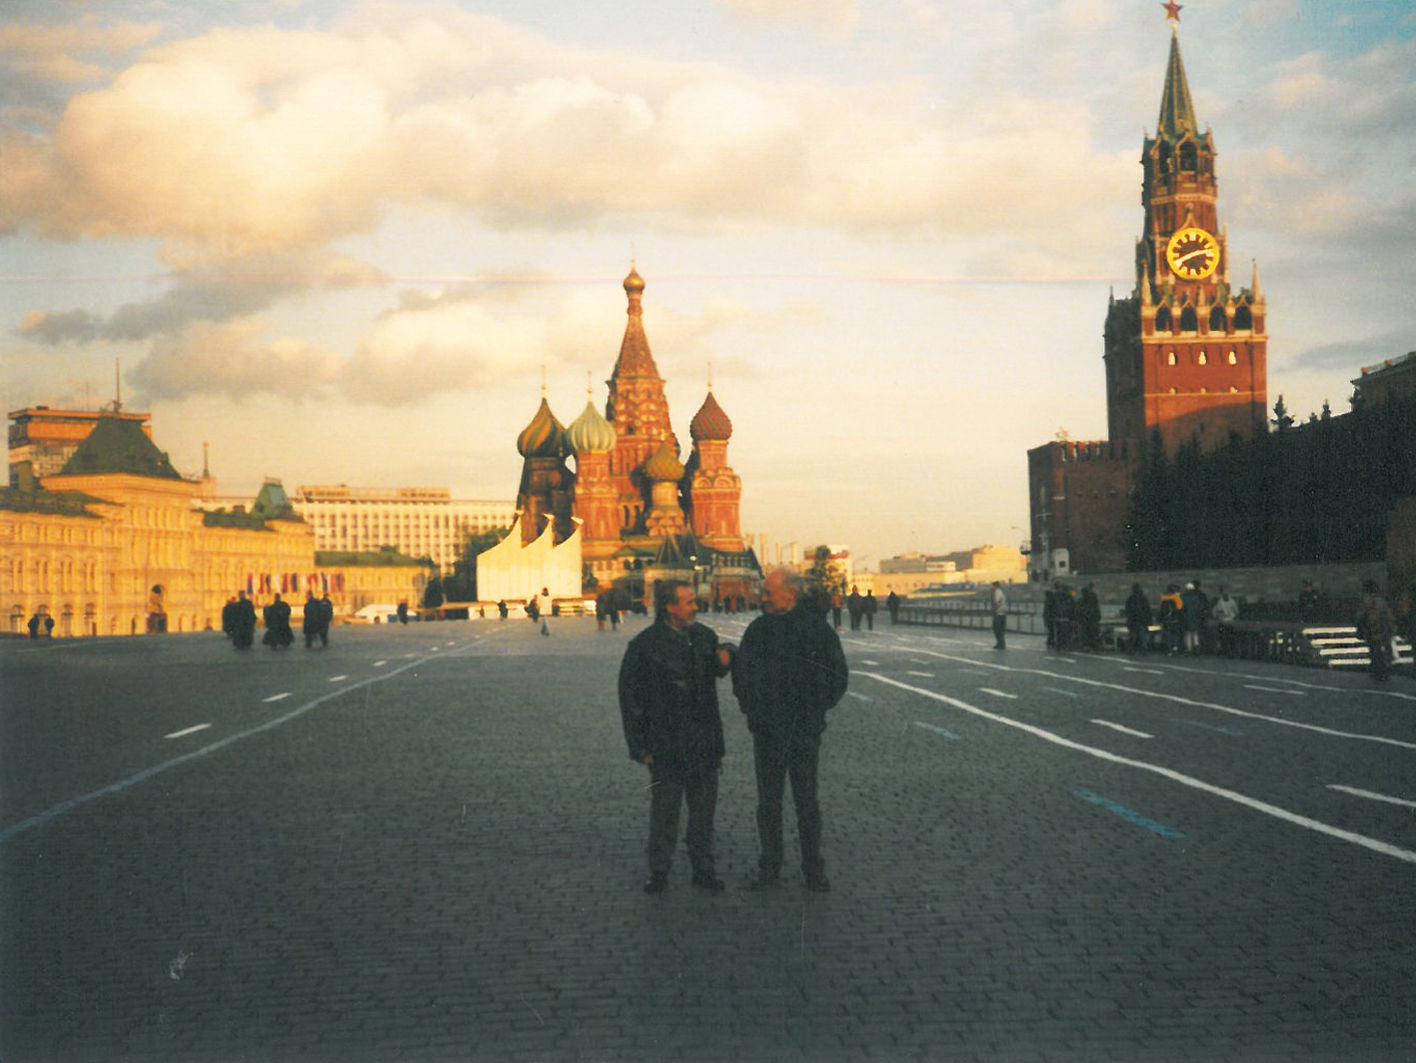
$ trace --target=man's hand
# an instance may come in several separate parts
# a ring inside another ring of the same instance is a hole
[[[645,754],[642,759],[642,763],[646,766],[652,766],[653,762],[653,754]]]
[[[732,659],[732,655],[731,650],[727,647],[720,647],[717,651],[717,659],[720,665],[724,668],[730,667]]]

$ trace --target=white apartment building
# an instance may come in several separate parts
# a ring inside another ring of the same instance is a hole
[[[429,557],[442,571],[451,571],[468,535],[512,525],[515,509],[513,502],[453,499],[448,488],[361,488],[342,485],[300,486],[290,500],[295,510],[313,530],[316,551],[372,551],[388,545],[411,557]]]

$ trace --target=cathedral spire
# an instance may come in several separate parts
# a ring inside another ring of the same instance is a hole
[[[620,353],[611,377],[640,376],[658,379],[658,374],[643,327],[642,314],[642,297],[646,284],[633,264],[630,273],[626,276],[623,285],[627,298],[627,322]]]

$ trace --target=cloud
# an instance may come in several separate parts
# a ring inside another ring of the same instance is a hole
[[[400,7],[368,8],[333,32],[231,29],[155,47],[101,89],[75,96],[52,132],[0,138],[0,227],[55,237],[156,237],[173,253],[208,261],[319,246],[374,228],[391,210],[461,209],[494,226],[572,230],[607,222],[651,223],[684,232],[804,224],[890,232],[1004,230],[1042,240],[1059,229],[1054,202],[1068,201],[1067,226],[1079,234],[1134,188],[1133,159],[1092,151],[1091,118],[1083,108],[1043,98],[965,95],[926,103],[923,85],[901,81],[885,86],[837,85],[805,78],[762,79],[716,64],[665,61],[622,53],[563,47],[495,19],[437,7],[414,15]]]
[[[280,300],[313,290],[334,290],[364,283],[382,283],[382,272],[341,255],[326,252],[257,255],[239,262],[176,271],[174,285],[156,299],[122,305],[106,319],[85,310],[27,312],[15,334],[48,345],[135,341],[175,333],[196,322],[225,322],[263,310]]]
[[[803,25],[832,38],[847,37],[856,23],[858,15],[855,0],[716,0],[729,13],[742,18]]]
[[[1315,346],[1302,351],[1290,360],[1293,369],[1335,371],[1351,374],[1358,372],[1362,366],[1380,365],[1384,359],[1395,357],[1416,346],[1416,322],[1410,327],[1390,332]]]
[[[267,337],[265,324],[253,318],[237,322],[192,324],[175,335],[158,338],[146,359],[126,375],[139,394],[134,398],[140,405],[204,394],[219,394],[239,399],[264,394],[282,396],[296,402],[326,398],[341,372],[341,359],[299,338]]]

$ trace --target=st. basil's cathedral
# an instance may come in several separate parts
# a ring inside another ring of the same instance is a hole
[[[525,555],[544,543],[543,555],[579,545],[581,585],[573,594],[617,586],[632,600],[643,599],[657,579],[682,578],[693,584],[700,598],[711,607],[735,607],[755,601],[762,574],[755,553],[745,545],[740,526],[741,480],[728,463],[727,450],[734,426],[709,387],[705,398],[688,425],[693,450],[683,463],[663,387],[643,325],[643,279],[634,267],[622,283],[627,297],[627,323],[602,416],[590,395],[580,415],[564,428],[544,398],[516,442],[524,462],[515,506],[519,517],[510,537],[488,554]],[[526,597],[539,589],[530,586],[505,596]],[[479,558],[479,585],[485,581]]]

